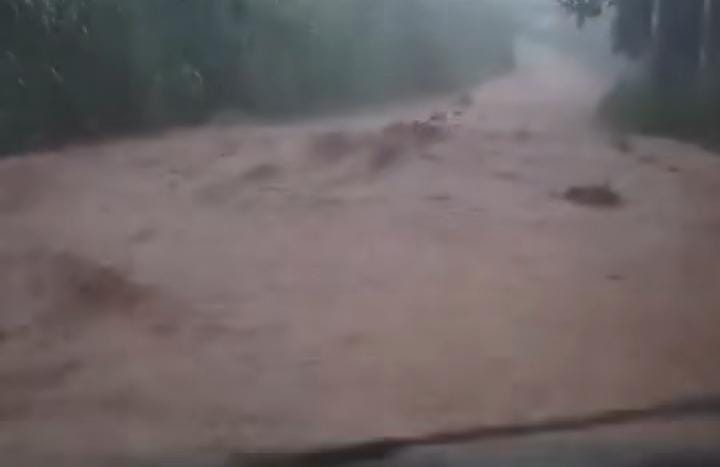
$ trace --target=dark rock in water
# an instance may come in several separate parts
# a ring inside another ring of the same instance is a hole
[[[568,201],[579,205],[599,208],[614,208],[623,205],[623,199],[621,195],[615,191],[608,185],[589,185],[587,186],[574,186],[567,189],[562,197]]]

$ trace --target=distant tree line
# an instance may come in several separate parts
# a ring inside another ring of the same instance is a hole
[[[259,116],[304,115],[340,107],[457,88],[508,67],[512,62],[512,24],[490,1],[456,0],[439,2],[432,0],[0,0],[0,154],[40,147],[78,137],[146,130],[170,125],[201,122],[220,110],[233,110]]]

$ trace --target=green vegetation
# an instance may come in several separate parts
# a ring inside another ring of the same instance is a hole
[[[642,71],[632,78],[620,82],[601,105],[600,114],[606,122],[623,130],[667,136],[699,142],[713,149],[720,148],[720,134],[717,130],[720,123],[720,1],[684,0],[557,0],[563,5],[584,18],[600,14],[609,6],[616,7],[613,41],[614,50],[637,62],[637,68]]]
[[[231,109],[258,116],[304,115],[343,107],[459,88],[505,69],[512,64],[512,23],[490,1],[476,0],[143,0],[0,0],[0,153],[18,152],[71,139],[161,128],[173,124],[188,124],[201,122],[218,111]]]
[[[607,124],[624,132],[634,132],[651,135],[666,136],[682,140],[696,142],[713,151],[720,150],[720,134],[717,130],[720,119],[720,90],[711,85],[702,86],[682,91],[678,90],[670,92],[648,78],[643,79],[625,80],[617,84],[603,100],[599,110],[599,117]]]

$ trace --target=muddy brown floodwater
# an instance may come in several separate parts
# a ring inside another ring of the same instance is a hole
[[[637,405],[720,390],[720,159],[692,146],[659,139],[632,138],[632,146],[620,151],[610,137],[592,126],[592,108],[608,85],[564,56],[544,50],[542,60],[527,60],[515,73],[480,87],[471,96],[421,103],[379,114],[284,126],[230,125],[173,131],[161,136],[82,146],[0,162],[0,452],[6,460],[34,456],[149,455],[172,452],[301,447],[373,437],[410,435],[485,423],[505,423]],[[566,199],[568,188],[602,186],[620,195],[623,203],[599,208]]]

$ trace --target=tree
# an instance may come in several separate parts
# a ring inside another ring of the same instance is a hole
[[[660,0],[658,6],[657,50],[654,62],[656,76],[662,84],[680,88],[692,85],[700,69],[702,49],[702,43],[704,8],[704,0]]]
[[[720,1],[714,0],[709,2],[707,14],[708,18],[707,23],[707,27],[706,42],[705,46],[706,50],[706,62],[711,79],[720,79]]]
[[[600,15],[609,6],[617,6],[617,12],[614,30],[614,50],[634,59],[646,58],[648,52],[652,51],[650,63],[657,82],[662,85],[677,88],[688,87],[693,85],[700,69],[703,49],[703,38],[705,22],[705,0],[556,0],[565,8],[578,16],[578,23],[581,27],[587,18]],[[719,0],[711,0],[710,18],[711,28],[710,41],[713,41],[715,53],[708,56],[715,62],[720,62],[720,21]],[[657,15],[657,25],[653,24],[654,15]]]
[[[0,154],[57,143],[77,136],[93,136],[199,122],[218,111],[233,110],[256,115],[296,115],[463,87],[506,69],[512,55],[512,22],[492,0],[438,2],[433,0],[0,0]]]
[[[653,22],[654,0],[634,0],[630,1],[621,1],[617,3],[617,15],[613,31],[613,48],[615,52],[623,54],[633,59],[639,59],[645,56],[649,49],[651,44],[653,33]]]
[[[648,73],[620,82],[601,103],[600,114],[609,124],[629,130],[675,137],[701,143],[714,149],[720,148],[720,135],[716,132],[720,118],[720,0],[617,0],[610,2],[587,0],[558,0],[562,6],[579,15],[587,15],[581,11],[597,1],[603,6],[613,4],[617,7],[614,40],[615,50],[629,57],[643,61]]]
[[[593,18],[601,15],[606,5],[614,3],[614,0],[557,0],[564,8],[577,16],[578,27],[583,27],[587,19]]]

